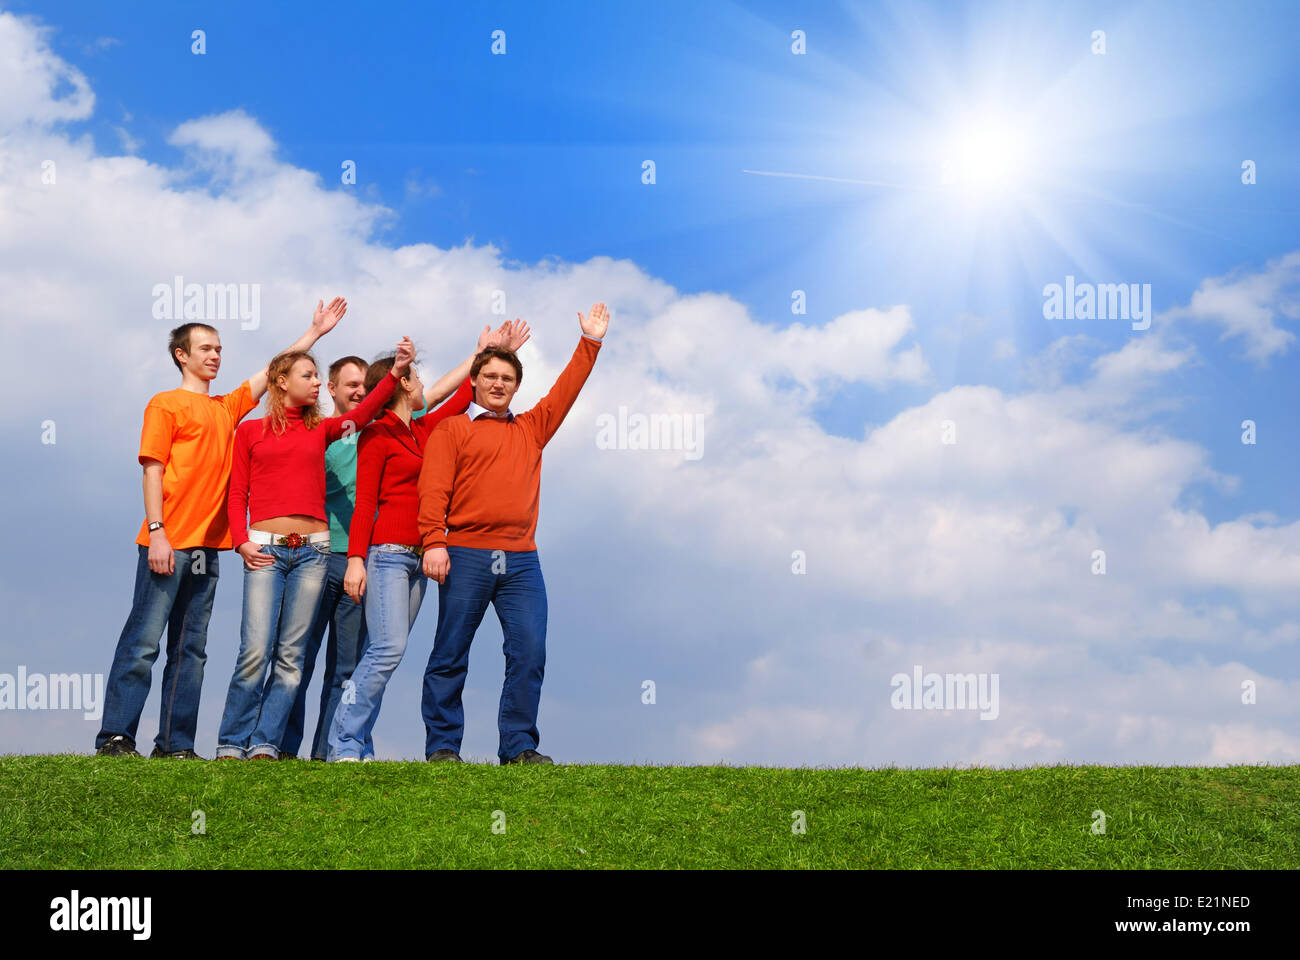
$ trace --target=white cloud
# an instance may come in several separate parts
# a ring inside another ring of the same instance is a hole
[[[61,122],[84,119],[92,113],[94,95],[84,74],[54,54],[47,42],[49,31],[31,19],[0,11],[0,89],[5,93],[0,99],[0,135],[30,126],[45,127]]]
[[[1186,305],[1166,312],[1165,319],[1188,319],[1222,326],[1221,339],[1240,338],[1244,341],[1246,357],[1260,363],[1272,356],[1286,353],[1295,339],[1295,334],[1276,325],[1279,318],[1300,320],[1300,250],[1269,261],[1262,270],[1252,273],[1240,269],[1225,276],[1205,279]]]

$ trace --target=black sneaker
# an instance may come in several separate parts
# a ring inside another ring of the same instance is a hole
[[[457,752],[450,749],[444,748],[436,751],[426,758],[426,762],[438,762],[449,761],[458,763],[463,761]]]
[[[193,749],[187,749],[176,751],[170,751],[166,752],[155,746],[149,757],[151,759],[163,758],[176,759],[204,759],[197,754]]]
[[[281,753],[277,759],[281,761],[294,760],[298,760],[299,758],[297,754]]]
[[[135,743],[131,738],[124,735],[115,735],[97,749],[96,756],[130,756],[141,757],[135,749]]]
[[[500,761],[501,765],[516,764],[545,764],[554,765],[553,759],[532,749],[527,749],[509,759]]]

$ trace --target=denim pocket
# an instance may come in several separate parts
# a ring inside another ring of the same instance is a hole
[[[331,553],[329,542],[321,542],[309,544],[317,553],[327,556]]]

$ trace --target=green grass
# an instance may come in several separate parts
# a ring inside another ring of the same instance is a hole
[[[478,764],[155,761],[81,756],[0,756],[0,868],[907,868],[1300,868],[1300,766],[1174,767],[1055,766],[1019,769],[844,769],[647,766],[498,767]],[[1094,809],[1106,813],[1105,835],[1092,833]],[[191,832],[195,810],[204,811],[206,833]],[[806,814],[806,834],[792,832],[796,809]],[[493,811],[504,812],[505,832],[493,833]]]

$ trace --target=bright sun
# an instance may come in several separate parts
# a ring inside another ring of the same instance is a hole
[[[990,112],[977,114],[964,119],[941,146],[941,182],[971,196],[1002,194],[1013,191],[1022,184],[1031,167],[1028,156],[1029,141],[1020,126],[1002,115]]]

